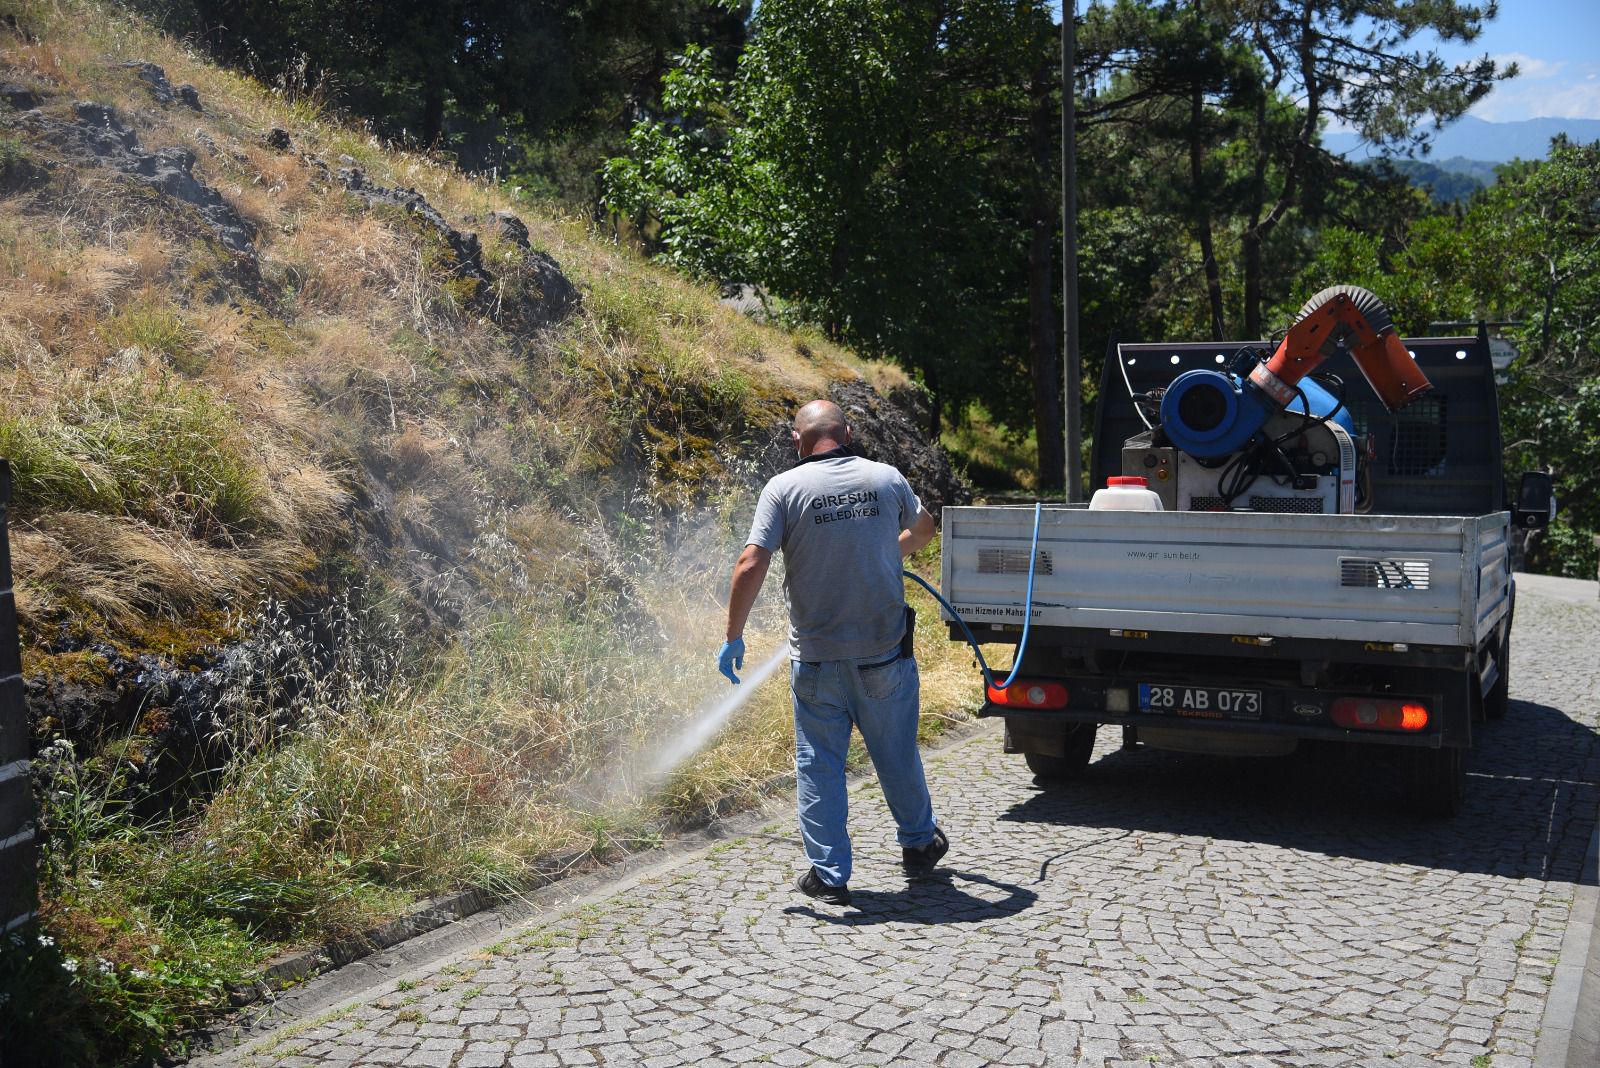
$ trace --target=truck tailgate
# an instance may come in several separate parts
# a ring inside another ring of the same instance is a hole
[[[1460,646],[1476,646],[1507,611],[1505,514],[1478,517],[1104,511],[1053,506],[1044,510],[1040,525],[1033,625]],[[1014,625],[1022,621],[1034,509],[1030,507],[947,507],[943,512],[943,584],[945,595],[969,624]]]

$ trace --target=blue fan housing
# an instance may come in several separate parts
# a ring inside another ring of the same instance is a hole
[[[1201,369],[1180,374],[1165,391],[1160,412],[1163,429],[1175,447],[1202,460],[1223,457],[1243,449],[1278,409],[1271,399],[1252,383],[1221,371]],[[1297,384],[1306,401],[1303,406],[1298,397],[1290,403],[1289,410],[1300,410],[1313,417],[1325,416],[1339,405],[1336,397],[1309,378]],[[1347,409],[1340,409],[1331,419],[1353,434],[1353,423]]]

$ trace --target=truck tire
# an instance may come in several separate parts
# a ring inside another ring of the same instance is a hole
[[[1075,724],[1066,729],[1062,756],[1031,752],[1024,752],[1025,762],[1038,780],[1059,781],[1082,777],[1093,753],[1098,724]]]
[[[1503,719],[1509,710],[1509,677],[1510,629],[1508,625],[1496,656],[1499,673],[1496,683],[1484,698],[1484,714],[1487,720],[1495,721]]]
[[[1445,747],[1437,749],[1414,749],[1409,751],[1409,775],[1407,793],[1410,803],[1423,814],[1440,817],[1451,817],[1458,814],[1464,801],[1465,775],[1464,751],[1458,748]]]

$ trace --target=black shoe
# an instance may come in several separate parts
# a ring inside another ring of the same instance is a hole
[[[847,885],[834,886],[824,883],[814,867],[807,870],[796,883],[796,888],[805,895],[831,905],[846,906],[850,905],[851,899]]]
[[[912,848],[903,848],[903,866],[908,874],[919,875],[931,873],[949,850],[949,841],[944,832],[936,827],[932,841],[920,847]]]

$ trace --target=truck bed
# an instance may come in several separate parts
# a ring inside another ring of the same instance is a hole
[[[1438,516],[1096,511],[1060,506],[1045,508],[1040,525],[1032,626],[1091,628],[1447,646],[1477,648],[1509,611],[1507,515]],[[1013,631],[1021,623],[1034,509],[1030,506],[969,506],[944,509],[942,585],[946,596],[969,626]]]

